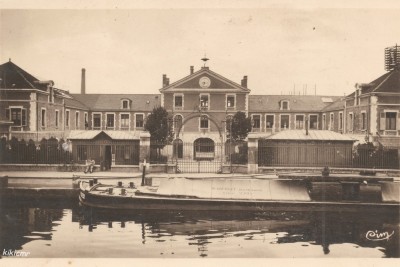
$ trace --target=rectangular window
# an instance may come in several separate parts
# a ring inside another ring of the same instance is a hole
[[[94,130],[102,129],[101,128],[101,114],[93,114],[93,126],[92,126]]]
[[[396,130],[396,117],[397,113],[395,112],[386,112],[386,119],[385,123],[386,125],[386,130]]]
[[[348,129],[349,131],[353,131],[353,113],[349,113],[348,124]]]
[[[225,107],[230,108],[234,108],[235,106],[235,96],[233,95],[228,95],[226,101],[227,106]]]
[[[86,112],[85,111],[84,116],[85,129],[88,129],[89,126],[88,121],[88,113]]]
[[[295,122],[295,128],[298,129],[304,129],[304,115],[296,115]]]
[[[203,109],[208,109],[209,105],[209,99],[208,95],[201,95],[200,98],[200,107]]]
[[[283,129],[289,129],[289,120],[290,116],[288,115],[281,115],[280,128]]]
[[[174,98],[174,107],[178,109],[181,109],[183,106],[183,96],[181,95],[175,95]]]
[[[121,115],[120,120],[120,125],[121,129],[129,129],[129,122],[130,118],[129,114],[121,114],[120,117]]]
[[[55,112],[55,127],[57,127],[58,129],[59,123],[59,112],[57,109]]]
[[[268,129],[272,129],[274,125],[274,115],[266,115],[266,128]]]
[[[114,114],[106,114],[106,128],[109,129],[114,129]]]
[[[79,129],[80,121],[80,116],[79,112],[76,112],[75,115],[75,128],[78,129]]]
[[[144,126],[144,115],[142,114],[136,114],[135,117],[136,115],[135,119],[136,117],[136,128],[143,128]]]
[[[366,125],[367,121],[366,114],[367,113],[363,112],[361,114],[361,130],[366,130]]]
[[[341,111],[339,114],[339,126],[338,124],[339,130],[341,130],[343,129],[343,114]]]
[[[310,125],[309,123],[310,129],[314,129],[314,130],[318,129],[318,115],[310,115]]]
[[[281,104],[281,110],[289,110],[289,102],[287,101],[282,101]]]
[[[127,100],[123,100],[122,103],[122,108],[125,109],[129,109],[129,101]]]
[[[200,128],[203,129],[208,129],[209,125],[209,121],[207,116],[202,116],[200,119]]]
[[[26,126],[26,109],[18,108],[9,108],[11,109],[6,109],[6,118],[14,122],[14,125],[12,126]]]
[[[252,115],[252,125],[253,123],[252,128],[255,129],[260,129],[261,127],[261,116],[259,115]]]
[[[68,110],[66,110],[65,115],[65,126],[68,127],[69,127],[70,123],[70,111]]]
[[[332,112],[330,115],[329,130],[331,130],[331,132],[334,128],[334,115]]]
[[[41,109],[41,125],[42,127],[46,127],[46,109]]]

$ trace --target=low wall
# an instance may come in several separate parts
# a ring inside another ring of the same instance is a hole
[[[46,164],[0,164],[0,172],[3,171],[41,171],[64,172],[82,172],[86,169],[86,165],[81,165],[77,164],[73,165],[68,165]],[[139,172],[139,165],[117,165],[110,168],[112,169],[107,171],[112,172],[130,172],[135,173]],[[100,171],[100,165],[95,165],[94,172]]]

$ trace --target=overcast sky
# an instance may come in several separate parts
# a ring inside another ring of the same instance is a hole
[[[189,68],[192,64],[197,71],[202,65],[201,58],[206,54],[210,60],[207,64],[212,70],[239,84],[244,74],[248,76],[248,85],[253,94],[278,94],[291,92],[302,93],[306,83],[308,94],[314,94],[314,87],[319,95],[340,95],[352,93],[354,84],[368,82],[384,74],[384,48],[400,42],[400,9],[320,8],[283,8],[164,8],[89,10],[59,10],[0,10],[0,54],[1,64],[7,62],[10,57],[13,62],[39,79],[54,80],[56,87],[75,93],[80,91],[80,68],[86,68],[86,93],[159,93],[163,74],[167,74],[171,83],[189,74]]]

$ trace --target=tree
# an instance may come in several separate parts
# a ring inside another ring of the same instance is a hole
[[[162,107],[156,107],[148,117],[145,126],[145,130],[149,131],[150,135],[150,140],[153,147],[158,149],[158,155],[162,148],[166,145],[166,143],[171,141],[173,136],[172,129],[172,123],[169,123],[169,115],[167,111]]]
[[[238,111],[233,117],[232,119],[227,121],[226,125],[226,129],[228,134],[228,138],[229,140],[232,136],[232,141],[243,141],[251,130],[252,128],[251,119],[246,117],[246,115],[244,112]]]

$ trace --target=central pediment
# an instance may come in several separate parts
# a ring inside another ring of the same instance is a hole
[[[173,91],[180,90],[178,91],[187,90],[205,90],[203,91],[212,90],[231,90],[236,91],[249,92],[249,89],[234,82],[212,71],[207,67],[203,67],[198,71],[160,89],[161,92],[169,91]]]

